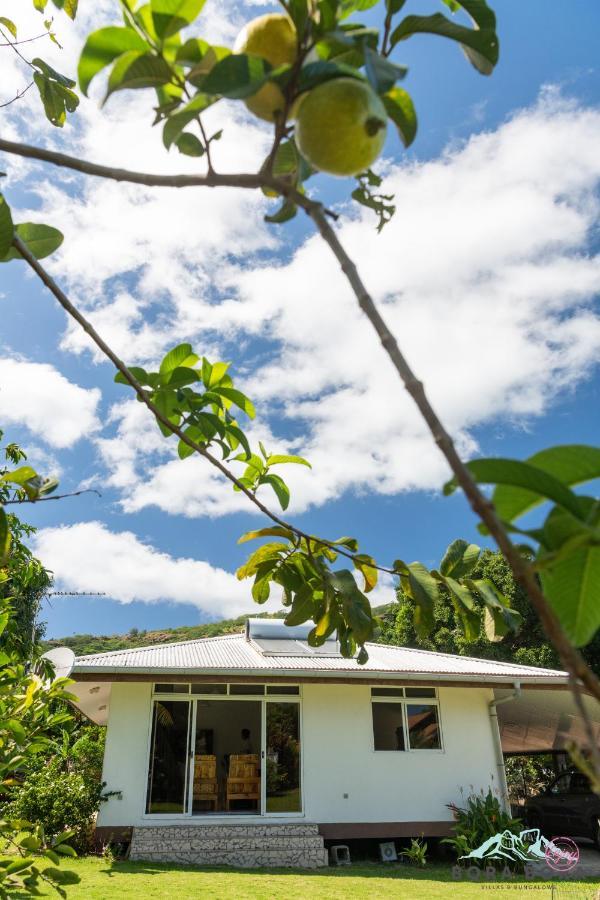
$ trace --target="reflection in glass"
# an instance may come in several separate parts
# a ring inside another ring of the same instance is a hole
[[[154,701],[148,782],[147,813],[183,813],[185,809],[185,800],[187,753],[188,728],[190,705],[189,701]]]
[[[374,741],[374,750],[379,751],[405,751],[405,746],[402,707],[402,703],[386,702],[374,702],[372,706]]]
[[[426,704],[407,704],[407,714],[410,749],[437,749],[441,748],[437,706]]]
[[[301,812],[300,775],[300,754],[299,703],[269,702],[266,706],[266,812]]]

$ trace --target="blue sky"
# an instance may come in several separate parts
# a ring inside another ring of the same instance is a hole
[[[600,9],[594,3],[576,0],[565,8],[537,0],[518,4],[497,2],[502,59],[492,78],[479,77],[454,45],[423,36],[405,44],[398,58],[410,66],[406,84],[417,104],[421,129],[408,154],[390,134],[381,168],[398,201],[397,217],[377,239],[372,220],[348,207],[349,183],[316,178],[313,190],[342,213],[341,234],[464,453],[523,457],[554,443],[597,443],[600,325],[595,298],[599,289],[597,186],[600,175],[600,84],[596,67]],[[295,498],[289,516],[303,528],[329,537],[352,533],[382,564],[399,557],[436,564],[448,543],[458,535],[481,540],[462,496],[441,497],[446,470],[330,261],[301,218],[282,231],[262,224],[266,200],[227,192],[225,196],[177,195],[88,182],[41,167],[3,159],[9,200],[22,216],[56,223],[65,233],[65,246],[48,267],[129,363],[152,363],[171,345],[187,339],[210,357],[231,360],[240,385],[256,398],[258,417],[251,433],[277,447],[307,454],[314,472],[289,473]],[[245,556],[236,538],[261,522],[194,460],[178,463],[145,415],[112,380],[112,368],[95,357],[43,288],[13,262],[1,271],[0,418],[8,438],[21,441],[41,472],[59,469],[62,491],[90,485],[102,492],[27,509],[27,519],[39,528],[36,551],[55,572],[57,590],[107,592],[102,598],[53,597],[44,610],[49,635],[114,632],[194,623],[253,609],[246,588],[231,575]],[[150,170],[185,171],[191,161],[166,155],[149,124],[150,97],[143,91],[98,109],[99,85],[63,133],[39,126],[34,96],[2,112],[11,135],[97,160]],[[236,105],[215,109],[214,124],[225,128],[219,147],[223,169],[248,169],[259,162],[269,136]],[[201,36],[215,42],[231,40],[244,20],[263,10],[208,2]],[[86,31],[111,21],[115,4],[103,0],[73,28],[56,19],[65,51],[55,61],[68,72]],[[19,85],[20,72],[10,61],[6,81]],[[411,3],[412,11],[437,8],[433,2]],[[384,584],[376,600],[390,599],[392,585]]]

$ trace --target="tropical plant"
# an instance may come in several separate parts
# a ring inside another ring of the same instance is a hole
[[[462,626],[451,593],[445,585],[440,583],[438,596],[433,606],[434,627],[424,632],[418,631],[415,622],[415,602],[399,585],[396,592],[397,604],[392,604],[379,613],[382,623],[379,640],[384,643],[415,647],[433,651],[515,662],[522,664],[550,668],[560,668],[560,660],[557,652],[546,636],[524,590],[516,581],[510,568],[500,552],[484,549],[474,563],[469,576],[471,582],[482,580],[492,583],[496,591],[522,619],[521,625],[517,631],[510,630],[503,636],[491,635],[501,639],[491,640],[485,626],[485,605],[477,592],[473,592],[474,612],[479,620],[475,629],[468,632]],[[600,633],[597,632],[592,640],[582,650],[583,657],[594,673],[600,674]]]
[[[21,569],[39,565],[24,548],[15,553],[15,547],[21,547],[20,537],[27,529],[14,514],[7,514],[4,507],[9,504],[42,497],[45,483],[31,467],[20,467],[16,470],[5,467],[0,477],[0,787],[4,795],[37,758],[55,749],[54,734],[72,718],[65,703],[76,698],[67,690],[72,681],[65,678],[55,678],[51,666],[24,654],[24,647],[32,644],[24,640],[20,628],[15,626],[14,604],[18,602],[22,586],[26,580]],[[53,886],[64,897],[64,886],[80,881],[76,873],[60,868],[61,857],[77,855],[68,842],[72,834],[68,829],[48,839],[40,822],[20,817],[0,820],[0,837],[10,854],[0,858],[0,898],[40,895],[40,885]],[[25,456],[15,444],[9,444],[4,450],[8,462],[17,463]]]
[[[400,855],[406,857],[411,864],[420,867],[425,867],[427,860],[427,856],[428,844],[421,839],[417,838],[412,838],[410,848],[401,851]]]
[[[458,859],[476,849],[490,837],[508,830],[515,834],[520,834],[521,824],[520,820],[512,817],[503,807],[498,797],[489,787],[487,792],[472,793],[466,796],[462,806],[452,803],[447,805],[454,817],[453,836],[445,839],[441,842],[452,847]]]

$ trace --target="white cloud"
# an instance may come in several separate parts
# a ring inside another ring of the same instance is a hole
[[[35,166],[29,185],[39,192],[43,217],[65,230],[65,245],[48,263],[117,352],[129,362],[157,360],[169,344],[188,339],[209,356],[228,355],[234,341],[241,387],[258,400],[260,423],[254,434],[269,434],[272,444],[304,454],[313,462],[313,471],[290,467],[285,473],[292,489],[294,513],[352,491],[391,494],[406,490],[438,488],[448,471],[323,241],[310,237],[283,259],[284,233],[262,222],[265,198],[233,190],[155,190],[88,179],[54,171],[51,185]],[[339,227],[341,237],[439,412],[465,455],[479,451],[473,429],[496,418],[525,420],[545,413],[557,396],[590,374],[600,348],[600,323],[592,301],[600,286],[600,263],[589,247],[598,219],[597,185],[600,174],[600,112],[565,101],[548,89],[534,107],[516,113],[510,120],[427,163],[385,161],[385,192],[395,192],[398,213],[379,236],[369,214],[346,208]],[[122,403],[113,409],[110,419],[117,433],[97,443],[126,512],[156,505],[171,513],[216,516],[245,508],[245,501],[199,460],[178,461],[141,408]],[[97,104],[103,88],[100,79],[64,133],[45,125],[40,139],[97,161],[153,171],[195,171],[199,162],[163,150],[159,129],[149,129],[151,96],[145,91],[113,96],[100,114]],[[266,150],[268,130],[247,117],[241,104],[217,104],[208,116],[210,130],[224,127],[223,139],[215,144],[218,169],[256,169]],[[105,0],[71,25],[60,16],[63,70],[73,67],[83,35],[115,13],[111,2]],[[230,2],[206,8],[205,34],[231,43],[243,12]],[[83,331],[69,325],[62,347],[77,353],[93,349]],[[260,354],[250,362],[243,342],[260,339]],[[297,438],[287,443],[282,436],[289,424]]]
[[[600,320],[592,302],[600,287],[600,260],[588,247],[598,220],[597,186],[600,175],[600,112],[567,102],[549,90],[534,108],[522,111],[493,132],[481,134],[432,162],[390,167],[384,190],[395,192],[399,213],[379,236],[368,214],[342,219],[339,233],[434,403],[465,455],[479,450],[471,429],[495,418],[522,419],[542,415],[557,396],[591,373],[600,349]],[[286,419],[300,435],[293,447],[313,462],[313,472],[292,466],[284,472],[293,489],[293,511],[298,512],[352,490],[390,494],[405,490],[439,488],[447,468],[325,245],[316,237],[307,239],[288,260],[228,267],[221,275],[221,301],[207,305],[197,323],[196,342],[216,334],[260,337],[271,342],[240,386],[258,401],[259,418]],[[218,515],[235,511],[244,503],[199,460],[160,460],[147,453],[124,422],[111,451],[129,455],[131,478],[122,493],[125,510],[154,504],[172,513]]]
[[[17,218],[49,221],[66,235],[62,248],[45,263],[49,270],[56,274],[99,331],[130,363],[155,357],[165,345],[202,330],[223,270],[230,259],[240,259],[276,246],[275,232],[262,221],[267,200],[244,190],[156,189],[76,176],[67,170],[53,169],[50,180],[48,166],[21,162],[15,157],[9,157],[9,186],[29,172],[28,189],[39,198],[35,209],[18,208],[16,199],[9,194]],[[12,110],[13,135],[100,163],[143,171],[197,173],[205,170],[206,162],[164,150],[161,126],[151,128],[155,98],[153,90],[116,92],[101,111],[98,106],[105,90],[108,69],[93,81],[89,99],[82,96],[76,115],[68,119],[63,130],[46,123],[33,88]],[[223,130],[223,139],[212,144],[213,161],[218,171],[255,171],[267,154],[270,129],[251,117],[240,103],[221,102],[204,114],[203,119],[208,135]],[[44,45],[39,52],[62,72],[74,74],[84,37],[92,30],[115,20],[116,9],[113,0],[103,0],[99,8],[82,8],[74,24],[57,15],[55,24],[66,50]],[[198,24],[213,41],[233,41],[241,23],[238,6],[231,3],[207,6]],[[79,326],[70,321],[61,347],[75,352],[92,351],[96,360],[103,358]],[[24,34],[39,33],[41,19],[29,8],[13,1],[9,6]],[[12,63],[5,81],[19,83],[18,60]]]
[[[52,366],[13,358],[0,358],[0,421],[3,426],[10,424],[26,426],[34,437],[55,448],[67,448],[83,437],[88,437],[100,428],[100,423],[97,416],[97,409],[101,394],[99,388],[85,389],[71,382]]]
[[[132,531],[112,532],[102,522],[92,521],[68,526],[41,529],[35,536],[34,552],[55,575],[55,587],[60,590],[105,592],[109,597],[122,603],[137,601],[148,603],[170,602],[191,605],[210,615],[229,617],[252,611],[255,606],[250,595],[249,582],[241,582],[231,573],[200,560],[171,556],[142,541]]]

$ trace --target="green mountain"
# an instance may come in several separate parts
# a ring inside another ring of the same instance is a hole
[[[244,615],[237,618],[191,626],[183,626],[152,631],[132,629],[126,634],[118,635],[103,635],[79,634],[42,641],[44,651],[61,646],[66,646],[72,649],[77,656],[153,645],[165,643],[170,643],[242,632],[249,615]],[[274,618],[283,616],[283,611],[272,613],[252,614],[252,617]],[[381,616],[388,611],[389,606],[382,606],[373,610],[377,615]]]

